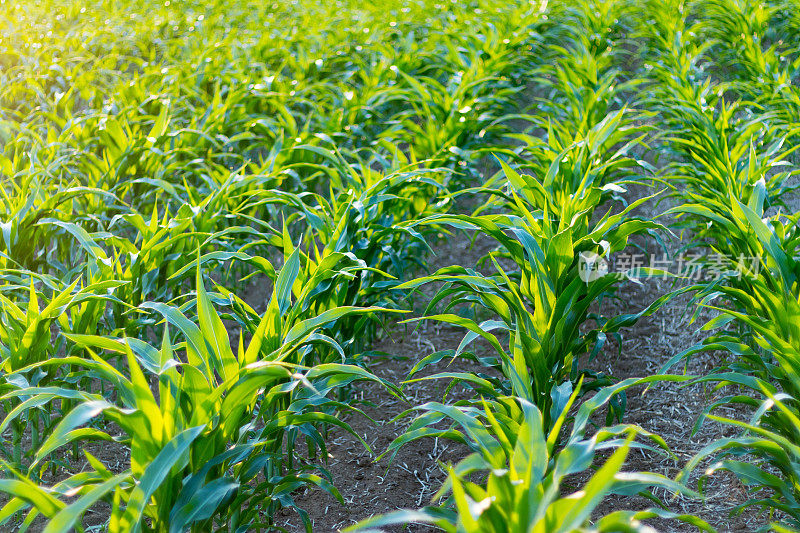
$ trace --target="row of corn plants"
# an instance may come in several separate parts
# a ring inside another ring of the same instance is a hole
[[[497,248],[479,261],[480,269],[453,266],[396,287],[410,290],[429,283],[442,283],[422,318],[462,326],[467,332],[457,348],[430,354],[413,367],[411,381],[444,379],[467,385],[475,391],[473,399],[420,405],[401,415],[414,417],[408,431],[390,445],[387,454],[420,437],[450,439],[467,445],[470,455],[448,469],[448,479],[433,499],[437,505],[416,511],[402,511],[366,520],[354,529],[366,529],[413,521],[431,523],[446,531],[615,531],[644,529],[642,520],[655,517],[678,518],[703,529],[709,526],[697,517],[675,515],[647,490],[657,487],[690,495],[695,493],[669,478],[649,472],[621,472],[631,447],[669,453],[664,440],[633,424],[594,426],[590,417],[605,412],[607,425],[621,414],[625,389],[660,379],[686,380],[682,376],[630,379],[619,382],[589,370],[586,363],[599,354],[608,338],[658,309],[667,298],[661,298],[638,313],[606,317],[597,308],[625,281],[656,273],[642,268],[611,274],[600,266],[626,247],[631,236],[653,233],[663,228],[657,223],[632,214],[648,197],[626,204],[627,187],[646,177],[648,165],[633,155],[646,134],[638,124],[643,115],[627,106],[626,93],[642,82],[626,78],[615,68],[627,5],[621,1],[550,5],[548,16],[551,23],[534,71],[540,92],[530,112],[520,116],[531,124],[525,132],[508,136],[514,141],[502,152],[501,171],[482,186],[467,192],[482,199],[473,215],[433,215],[414,224],[436,224],[476,232],[497,242]],[[660,506],[638,512],[619,511],[597,518],[596,507],[610,494],[648,493]],[[417,378],[426,367],[448,358],[463,358],[487,369],[483,372],[444,372]],[[601,450],[615,450],[584,485],[573,486],[567,477],[590,469]],[[472,347],[479,341],[490,346],[488,355]],[[601,214],[601,206],[621,206]]]
[[[663,146],[670,161],[666,173],[678,204],[667,212],[678,216],[678,227],[692,231],[694,246],[706,249],[709,262],[722,257],[721,275],[696,285],[696,303],[717,313],[703,328],[713,332],[705,341],[676,355],[666,366],[670,366],[701,351],[719,350],[729,354],[723,364],[711,374],[698,379],[724,387],[726,394],[709,406],[703,418],[739,428],[741,434],[711,443],[687,464],[682,475],[687,477],[703,460],[712,457],[715,461],[706,471],[707,476],[720,469],[731,471],[750,488],[750,498],[732,510],[739,513],[750,506],[768,512],[768,530],[789,531],[800,527],[797,460],[800,456],[798,392],[800,302],[797,214],[791,207],[791,179],[798,170],[789,164],[795,147],[790,144],[797,131],[796,107],[792,101],[794,73],[790,43],[775,37],[770,19],[780,9],[757,3],[704,1],[691,5],[673,1],[666,10],[652,6],[645,60],[652,81],[651,94],[669,131]],[[741,419],[714,413],[725,405],[746,415]],[[716,78],[725,67],[731,81]]]
[[[716,61],[723,70],[722,75],[731,79],[732,88],[772,117],[770,119],[790,129],[800,121],[800,94],[795,83],[800,65],[796,47],[796,32],[791,28],[792,20],[780,20],[797,8],[792,2],[752,3],[733,1],[699,3],[698,9],[704,9],[702,33],[711,42]]]

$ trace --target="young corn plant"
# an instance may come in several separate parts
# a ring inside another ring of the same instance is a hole
[[[91,218],[93,209],[81,209],[82,200],[95,195],[113,203],[116,199],[113,195],[100,189],[83,187],[75,183],[67,184],[38,173],[15,173],[12,178],[10,173],[3,176],[0,191],[0,228],[2,235],[0,242],[0,265],[5,269],[24,269],[45,272],[51,264],[72,264],[69,230],[52,228],[62,222],[74,222],[80,217]]]
[[[289,237],[285,235],[286,249],[285,263],[273,281],[273,294],[263,315],[234,293],[218,284],[219,295],[214,295],[218,304],[230,306],[232,312],[224,317],[236,321],[251,334],[256,335],[265,316],[269,316],[270,339],[265,341],[275,350],[310,315],[315,317],[320,328],[331,326],[331,334],[338,342],[327,350],[324,343],[315,350],[298,351],[290,362],[307,366],[334,361],[344,361],[357,354],[357,349],[374,333],[377,311],[403,312],[389,307],[367,307],[368,311],[360,311],[362,302],[371,301],[376,304],[382,301],[381,293],[360,286],[358,280],[364,271],[388,277],[385,273],[370,267],[346,253],[324,250],[313,255],[304,253],[301,248],[294,248]],[[252,262],[268,276],[272,265],[263,259],[238,253],[227,254],[221,258]],[[200,261],[217,260],[221,256],[212,253],[202,257]],[[346,349],[333,349],[341,345]],[[322,341],[329,337],[323,334]]]
[[[684,478],[703,460],[713,456],[719,460],[707,472],[728,469],[753,490],[753,496],[733,511],[737,513],[750,506],[768,510],[774,522],[770,527],[776,530],[797,527],[797,473],[795,467],[798,369],[797,364],[797,267],[793,258],[797,245],[795,216],[767,215],[769,206],[780,206],[794,170],[785,168],[792,150],[783,148],[788,133],[774,122],[773,114],[754,115],[746,104],[726,104],[721,89],[702,79],[701,56],[709,45],[692,46],[681,10],[661,18],[654,51],[662,60],[652,63],[664,115],[679,134],[670,140],[677,156],[671,167],[684,187],[675,189],[681,203],[667,212],[684,219],[695,232],[695,242],[707,246],[714,255],[724,259],[718,280],[697,285],[697,301],[719,313],[705,328],[718,331],[699,345],[677,354],[664,368],[703,350],[724,350],[730,354],[729,360],[715,372],[698,380],[739,387],[710,406],[708,413],[724,405],[753,410],[749,423],[709,413],[706,418],[742,429],[741,436],[719,440],[707,446],[684,468]],[[743,17],[742,5],[716,3],[711,30],[720,38],[736,24],[760,25]],[[745,68],[753,68],[763,55],[757,36],[740,42]],[[701,34],[704,26],[698,25],[695,30]],[[786,513],[783,520],[774,511]]]
[[[415,373],[449,355],[467,357],[500,371],[502,378],[484,378],[465,373],[450,376],[467,383],[483,384],[488,379],[499,393],[517,396],[539,407],[549,425],[550,389],[566,381],[576,381],[582,373],[579,359],[587,353],[592,357],[601,350],[608,336],[654,312],[667,298],[663,297],[637,313],[604,318],[593,312],[592,306],[604,297],[612,294],[621,275],[599,270],[604,257],[624,249],[631,235],[661,228],[657,223],[628,216],[630,212],[648,199],[644,197],[617,214],[608,213],[596,222],[590,222],[590,210],[583,204],[588,198],[578,194],[561,197],[562,204],[552,211],[550,203],[554,201],[534,176],[524,177],[503,163],[510,184],[509,193],[516,207],[512,215],[443,215],[423,220],[418,224],[434,224],[479,231],[497,241],[499,248],[484,259],[493,265],[496,273],[486,274],[458,266],[442,268],[434,274],[401,284],[396,289],[411,289],[430,282],[445,282],[425,311],[425,318],[453,324],[469,330],[456,352],[438,352],[423,359],[413,368]],[[489,311],[494,318],[480,322],[452,311],[464,305]],[[479,358],[465,349],[478,338],[489,341],[495,355]],[[602,194],[596,186],[589,194],[595,207]],[[626,277],[638,277],[648,272],[637,270],[624,273]],[[441,302],[445,306],[441,313],[432,313]],[[585,327],[591,319],[597,323],[593,329]],[[535,202],[547,199],[540,209]],[[508,336],[507,348],[500,341]],[[515,269],[503,267],[504,262]]]
[[[550,211],[557,218],[569,219],[579,211],[586,210],[587,220],[603,199],[624,199],[625,187],[630,182],[637,182],[642,170],[648,169],[649,165],[633,156],[632,149],[643,144],[643,129],[632,124],[632,116],[624,109],[607,116],[583,135],[574,134],[562,125],[549,124],[547,142],[529,134],[519,134],[512,136],[525,144],[514,150],[514,157],[522,160],[518,166],[521,172],[514,185],[522,196],[531,204],[541,209],[547,204]],[[503,174],[498,174],[484,185],[486,189],[495,189],[490,193],[502,201],[505,210],[516,211],[516,203],[499,187],[503,185]],[[489,202],[479,207],[477,213],[494,207],[495,202]],[[576,211],[570,213],[562,212],[560,205],[572,205]]]
[[[499,532],[645,531],[640,521],[651,517],[677,518],[706,531],[714,530],[697,517],[682,516],[657,508],[640,511],[618,511],[597,518],[596,509],[609,494],[633,494],[647,492],[654,486],[690,496],[697,496],[691,490],[661,475],[647,472],[622,472],[629,449],[668,449],[661,438],[631,424],[601,428],[587,437],[591,415],[627,387],[659,379],[655,378],[631,379],[601,390],[571,415],[581,384],[573,392],[569,386],[553,388],[552,427],[547,424],[541,411],[527,400],[512,396],[496,396],[491,400],[462,401],[452,405],[427,403],[412,410],[419,413],[405,434],[394,441],[386,452],[394,452],[408,442],[425,437],[445,438],[466,444],[472,453],[454,465],[448,466],[449,477],[432,500],[438,501],[451,492],[443,506],[396,512],[363,521],[347,531],[377,531],[378,527],[413,522],[433,524],[445,531]],[[587,481],[572,493],[566,492],[573,488],[570,478],[591,468],[600,450],[615,450]],[[653,445],[633,441],[639,434],[649,440]],[[449,422],[449,427],[441,429],[442,421]]]
[[[85,451],[91,469],[49,487],[38,485],[12,468],[2,490],[11,496],[0,514],[5,523],[23,511],[25,527],[41,514],[47,519],[47,531],[68,531],[80,525],[84,513],[102,499],[112,507],[108,531],[207,531],[269,526],[277,508],[294,505],[291,492],[304,485],[318,485],[338,495],[326,479],[312,473],[315,467],[298,455],[297,446],[305,440],[310,458],[328,456],[320,428],[329,425],[353,430],[327,411],[352,407],[326,398],[331,391],[357,380],[377,380],[396,394],[396,389],[355,365],[323,364],[310,368],[289,363],[299,353],[305,353],[323,345],[342,352],[335,340],[319,332],[321,326],[348,314],[369,313],[375,309],[342,309],[296,322],[286,335],[276,340],[271,313],[266,313],[246,350],[241,337],[236,356],[231,348],[226,330],[205,289],[198,269],[197,301],[198,325],[177,309],[161,303],[147,305],[182,333],[183,342],[173,344],[166,325],[160,349],[134,339],[81,335],[65,335],[70,341],[90,352],[90,358],[70,356],[30,364],[22,372],[73,365],[87,370],[113,387],[111,396],[77,391],[62,387],[28,387],[3,395],[22,402],[8,413],[0,428],[5,429],[30,408],[65,399],[77,399],[76,406],[60,418],[35,452],[29,472],[47,469],[62,446],[89,440],[118,441],[130,450],[130,467],[124,472],[114,473]],[[285,310],[288,286],[279,282],[272,302]],[[114,439],[108,431],[112,421],[123,433]],[[311,524],[302,512],[308,532]],[[110,360],[121,359],[115,367]],[[78,500],[66,501],[73,494]]]
[[[78,288],[78,280],[65,287],[54,280],[45,279],[43,290],[36,288],[31,273],[27,273],[30,284],[27,288],[10,283],[4,285],[3,289],[8,295],[0,294],[0,388],[5,396],[2,402],[4,411],[8,413],[19,407],[20,399],[15,396],[8,396],[31,386],[64,385],[57,373],[48,369],[32,372],[25,371],[33,365],[57,356],[64,347],[62,338],[53,331],[76,332],[94,331],[108,301],[120,301],[112,295],[120,283],[104,283]],[[29,452],[39,446],[44,429],[49,426],[54,415],[54,409],[35,406],[22,417],[14,419],[12,425],[11,451],[1,446],[6,459],[17,469],[26,469]],[[23,450],[23,438],[26,434],[30,436],[30,450]]]
[[[689,204],[721,204],[720,209],[728,209],[731,196],[749,205],[751,195],[764,183],[767,205],[782,206],[782,195],[794,188],[789,179],[797,170],[787,168],[789,159],[796,147],[786,145],[790,132],[774,120],[771,113],[762,113],[743,102],[729,102],[724,99],[726,85],[712,83],[703,66],[709,45],[696,44],[700,30],[695,27],[687,27],[681,15],[681,2],[673,11],[661,15],[653,26],[648,69],[656,83],[649,100],[660,113],[669,132],[664,149],[671,161],[665,170],[678,201],[685,199]]]
[[[399,142],[408,144],[413,159],[427,161],[431,167],[451,166],[451,162],[461,161],[463,167],[473,157],[470,151],[488,144],[502,133],[502,118],[509,111],[513,96],[521,89],[511,85],[510,80],[501,78],[505,71],[510,69],[512,63],[495,61],[491,66],[502,70],[489,71],[482,61],[476,59],[454,73],[448,73],[448,80],[441,82],[432,78],[415,78],[404,72],[397,71],[409,87],[407,98],[413,108],[399,114],[395,119],[401,122],[402,128],[397,132]]]
[[[546,96],[537,100],[534,124],[542,128],[557,127],[569,131],[571,136],[583,136],[617,109],[625,107],[625,93],[636,89],[643,81],[635,78],[622,81],[620,72],[613,67],[615,57],[609,54],[596,52],[590,36],[584,33],[579,33],[566,45],[553,45],[549,51],[557,61],[546,63],[539,69],[537,81],[550,90]],[[609,43],[609,50],[614,47]]]

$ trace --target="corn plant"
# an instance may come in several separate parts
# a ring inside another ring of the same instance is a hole
[[[551,531],[637,531],[637,521],[654,516],[679,518],[706,531],[714,531],[704,522],[694,517],[677,515],[657,508],[639,512],[620,511],[592,520],[593,513],[606,496],[612,493],[633,494],[657,487],[692,496],[692,491],[661,475],[644,472],[620,472],[631,447],[653,449],[650,445],[633,441],[638,434],[646,437],[658,448],[666,446],[661,438],[633,425],[620,425],[600,429],[589,438],[586,434],[591,414],[601,408],[618,393],[634,384],[652,381],[660,378],[630,379],[603,390],[581,405],[572,419],[572,428],[567,430],[573,405],[579,394],[580,384],[573,392],[568,384],[553,388],[552,427],[548,426],[540,409],[520,397],[496,396],[491,400],[465,401],[450,405],[428,403],[413,409],[419,413],[405,434],[393,441],[386,453],[395,451],[408,442],[425,437],[445,438],[465,443],[472,452],[455,465],[448,466],[449,477],[434,498],[435,502],[451,491],[446,508],[430,507],[415,511],[401,511],[363,521],[348,531],[376,530],[377,526],[414,522],[431,523],[446,531],[538,532]],[[573,493],[564,495],[563,490],[569,486],[567,476],[590,469],[599,450],[617,449],[583,486]],[[436,428],[441,421],[451,422],[447,429]],[[485,474],[481,482],[472,481],[477,473]]]
[[[15,279],[28,279],[29,287],[21,286],[8,277],[3,287],[5,294],[0,294],[0,363],[2,367],[2,378],[0,384],[4,393],[14,392],[32,385],[44,387],[63,384],[56,372],[44,370],[31,373],[26,371],[31,365],[42,362],[59,355],[65,348],[62,337],[54,335],[54,331],[81,333],[94,332],[102,318],[108,302],[122,303],[113,293],[122,283],[116,282],[105,282],[78,288],[79,279],[66,286],[55,279],[39,276],[43,281],[40,288],[36,288],[35,276],[28,272],[21,272]],[[22,438],[29,434],[31,450],[38,447],[44,428],[48,426],[53,414],[52,410],[36,406],[23,417],[14,420],[11,427],[13,433],[10,451],[3,447],[4,456],[17,468],[23,468],[23,455],[27,456],[30,450],[23,451]],[[7,413],[19,405],[19,398],[4,398],[3,407]]]
[[[469,330],[460,346],[452,355],[474,358],[472,354],[461,354],[474,340],[481,338],[490,343],[496,354],[479,361],[501,371],[502,379],[490,378],[497,390],[520,397],[548,412],[551,388],[567,379],[576,381],[581,371],[577,363],[583,354],[597,355],[609,335],[655,311],[665,300],[660,299],[638,313],[605,319],[590,312],[592,304],[613,292],[621,276],[605,272],[583,279],[580,268],[587,269],[586,258],[600,259],[624,248],[630,235],[659,228],[655,222],[628,217],[628,213],[647,199],[641,199],[616,215],[607,214],[594,224],[589,223],[589,209],[579,206],[586,200],[581,194],[562,198],[563,204],[552,214],[549,203],[554,199],[533,176],[522,177],[509,167],[504,166],[515,206],[514,215],[444,215],[424,220],[418,224],[430,223],[480,231],[498,242],[499,250],[487,256],[497,273],[488,275],[458,266],[443,268],[433,275],[401,284],[396,289],[408,289],[432,282],[446,282],[425,310],[425,318],[454,324]],[[488,310],[495,317],[482,322],[451,312],[464,304]],[[442,351],[425,358],[414,368],[415,372],[448,355]],[[501,266],[501,260],[510,260],[516,270],[509,271]],[[509,336],[507,349],[493,330]],[[532,202],[548,199],[540,210],[522,198]],[[590,320],[596,320],[597,327],[586,330],[581,328]],[[637,269],[623,275],[637,277],[647,273]],[[591,198],[599,202],[599,189],[593,188]],[[431,314],[442,301],[445,306],[443,312]],[[467,374],[459,377],[469,383],[477,380]],[[538,189],[528,190],[533,183]]]
[[[535,103],[538,118],[533,118],[537,126],[546,128],[552,126],[564,128],[576,137],[583,136],[615,110],[625,107],[626,93],[636,89],[643,81],[636,78],[623,80],[620,72],[614,65],[619,62],[619,47],[617,41],[624,32],[621,27],[621,12],[625,6],[623,2],[607,1],[581,3],[574,6],[561,6],[566,12],[558,15],[562,20],[560,27],[563,33],[558,35],[557,43],[549,46],[547,52],[550,61],[544,62],[537,71],[537,80],[547,92],[545,97],[538,98]]]
[[[53,226],[68,219],[75,219],[71,204],[78,199],[96,195],[114,201],[113,195],[98,189],[82,187],[76,184],[62,184],[43,175],[32,174],[18,174],[16,178],[7,177],[3,180],[2,193],[2,210],[0,227],[2,228],[2,249],[0,259],[4,264],[4,268],[16,269],[21,268],[37,271],[45,268],[48,263],[70,263],[72,258],[68,255],[70,235],[68,230],[60,229],[53,232]]]
[[[767,527],[775,531],[792,531],[800,525],[798,484],[800,477],[797,466],[797,458],[799,453],[797,429],[798,425],[797,398],[785,393],[775,393],[767,382],[750,382],[753,392],[764,394],[766,398],[757,408],[755,413],[748,422],[707,413],[707,419],[731,426],[742,431],[740,436],[717,440],[704,448],[689,461],[680,475],[685,478],[704,460],[711,458],[715,459],[701,478],[701,483],[720,470],[726,470],[736,475],[752,492],[752,497],[734,508],[733,513],[740,512],[749,507],[754,507],[767,512],[772,521]],[[742,383],[742,379],[735,379],[733,383]],[[749,405],[753,398],[748,398]]]
[[[797,217],[789,211],[797,140],[797,0],[256,2],[173,0],[143,7],[128,0],[84,6],[64,0],[6,2],[0,12],[0,433],[9,430],[11,442],[2,442],[0,524],[51,531],[86,530],[89,510],[102,514],[108,531],[275,530],[275,510],[293,506],[297,489],[317,484],[337,496],[324,464],[328,428],[350,429],[337,417],[345,409],[348,385],[359,379],[401,392],[358,366],[383,317],[405,306],[402,298],[427,283],[443,283],[421,317],[454,324],[467,331],[455,348],[424,357],[412,371],[412,379],[442,378],[469,385],[477,396],[454,404],[424,404],[410,432],[390,447],[432,434],[466,443],[472,455],[451,468],[445,505],[369,522],[375,527],[408,519],[432,523],[448,531],[635,530],[649,516],[674,516],[661,510],[590,515],[607,493],[661,487],[693,496],[692,491],[650,474],[621,472],[628,449],[664,443],[637,426],[612,426],[587,437],[588,417],[602,405],[618,416],[627,384],[603,390],[614,378],[585,370],[584,361],[599,354],[610,335],[654,312],[669,295],[635,313],[606,317],[603,303],[624,280],[649,274],[647,269],[609,275],[600,268],[636,236],[656,235],[665,228],[634,212],[652,197],[626,204],[629,184],[650,183],[653,175],[680,205],[667,213],[712,253],[761,257],[760,274],[729,271],[712,284],[696,284],[697,302],[722,314],[706,327],[718,332],[671,363],[699,350],[725,348],[729,360],[706,380],[745,387],[749,392],[721,400],[755,410],[744,435],[712,445],[686,468],[709,455],[720,455],[722,467],[769,488],[768,496],[747,503],[784,512],[789,517],[775,527],[797,527]],[[426,239],[441,231],[466,231],[495,241],[497,247],[476,265],[451,266],[429,275],[411,273],[425,268]],[[489,369],[477,373],[418,374],[446,357],[466,357]],[[588,469],[599,450],[615,449],[581,493],[564,477]],[[118,446],[132,458],[121,469],[92,456],[89,445]],[[267,302],[253,302],[240,284],[257,277],[267,286]],[[657,146],[669,165],[659,173],[635,153]],[[485,154],[497,152],[512,162],[487,180]],[[456,199],[480,198],[470,216],[449,211]],[[597,391],[576,413],[571,433],[565,429],[579,395]],[[229,328],[240,328],[238,347],[230,347]],[[484,340],[491,347],[488,356],[474,348]],[[518,114],[515,109],[533,99],[533,106]],[[517,118],[530,124],[516,134]]]
[[[130,448],[130,468],[117,476],[87,453],[93,472],[76,475],[54,486],[31,489],[31,481],[19,475],[3,489],[13,497],[4,510],[4,520],[27,508],[26,525],[41,513],[48,519],[50,531],[67,531],[79,522],[84,512],[102,498],[112,504],[109,531],[209,530],[217,519],[247,527],[260,523],[262,511],[269,518],[280,505],[291,505],[291,491],[303,484],[330,486],[294,453],[297,440],[305,437],[312,459],[320,448],[326,457],[324,440],[318,429],[319,424],[349,427],[325,410],[350,407],[325,398],[331,390],[358,379],[378,379],[358,367],[337,364],[319,365],[311,369],[289,363],[295,353],[307,351],[319,343],[341,351],[334,339],[317,333],[320,326],[340,316],[373,311],[369,309],[342,309],[298,322],[275,347],[271,313],[266,313],[246,350],[241,340],[235,356],[226,331],[205,290],[198,270],[197,308],[199,325],[192,322],[178,309],[159,303],[149,306],[182,332],[185,341],[173,344],[166,325],[160,349],[141,341],[86,335],[65,335],[72,342],[90,352],[91,358],[71,356],[32,363],[20,371],[76,366],[87,370],[113,387],[113,401],[102,395],[56,387],[31,386],[5,394],[4,399],[22,400],[6,417],[1,427],[6,428],[31,408],[67,399],[78,399],[77,405],[58,420],[32,456],[31,473],[47,468],[59,447],[87,439],[112,440],[104,425],[111,421],[122,429],[121,442]],[[278,299],[290,289],[282,278],[276,289],[275,305],[286,305]],[[122,371],[110,363],[109,356],[123,358]],[[63,501],[68,494],[81,494],[79,500],[69,504]],[[151,389],[150,382],[157,383],[158,398]]]

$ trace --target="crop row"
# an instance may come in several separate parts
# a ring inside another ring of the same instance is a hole
[[[706,456],[717,458],[707,472],[723,469],[731,471],[752,489],[752,496],[735,510],[754,507],[770,512],[773,530],[784,531],[800,526],[798,510],[798,413],[800,297],[796,200],[792,199],[798,121],[797,72],[796,28],[790,4],[763,5],[732,1],[701,1],[694,7],[698,19],[690,24],[690,17],[662,16],[652,27],[651,69],[658,84],[653,87],[670,132],[665,148],[673,160],[667,173],[676,181],[675,194],[681,202],[669,211],[679,216],[680,227],[692,229],[696,245],[731,260],[725,275],[697,288],[697,304],[715,310],[718,316],[702,327],[714,333],[703,342],[676,355],[667,367],[702,351],[720,350],[729,354],[723,364],[701,380],[715,383],[728,393],[708,407],[705,418],[743,429],[740,436],[720,440],[707,446],[684,469],[685,476]],[[736,412],[749,413],[749,420],[709,414],[725,406],[734,406]],[[705,70],[716,62],[726,75],[714,82]],[[751,257],[744,268],[734,262]]]

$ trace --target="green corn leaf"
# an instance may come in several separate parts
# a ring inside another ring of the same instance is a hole
[[[114,489],[127,480],[130,476],[129,472],[124,472],[113,477],[93,487],[75,501],[62,509],[52,517],[48,524],[43,531],[43,533],[66,533],[73,530],[74,526],[79,523],[81,517],[91,506],[95,504],[109,492]]]
[[[146,467],[144,472],[131,493],[124,512],[119,520],[119,526],[124,531],[131,531],[135,533],[141,531],[145,509],[154,493],[167,478],[173,468],[182,468],[189,460],[189,449],[205,428],[199,426],[184,430],[167,443],[159,453]]]

